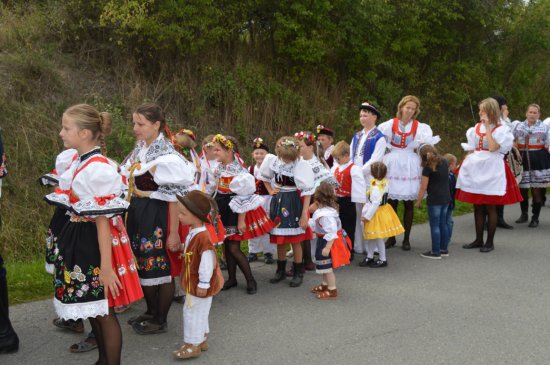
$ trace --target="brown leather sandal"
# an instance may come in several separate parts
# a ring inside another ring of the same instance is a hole
[[[311,288],[310,292],[316,294],[322,292],[326,290],[328,290],[328,285],[322,284]]]
[[[201,354],[201,349],[200,345],[198,346],[186,343],[184,343],[180,348],[179,350],[175,351],[173,351],[174,356],[175,356],[180,359],[185,359],[196,358],[200,356]]]
[[[318,293],[317,292],[316,298],[322,300],[329,300],[336,299],[337,297],[337,289],[333,289],[333,290],[328,289],[322,292]]]

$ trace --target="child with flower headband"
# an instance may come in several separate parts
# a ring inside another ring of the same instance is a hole
[[[275,225],[270,234],[271,243],[277,244],[277,270],[274,278],[270,279],[270,283],[277,283],[285,279],[286,259],[286,245],[291,244],[294,254],[293,277],[290,283],[291,288],[300,286],[303,280],[302,241],[313,239],[313,235],[308,225],[308,213],[311,197],[314,192],[314,175],[310,166],[307,162],[300,159],[300,147],[297,139],[288,136],[279,138],[276,144],[276,155],[269,154],[265,157],[260,169],[260,178],[272,196],[269,214]]]
[[[364,239],[367,240],[367,257],[358,265],[362,267],[367,267],[378,268],[387,266],[386,249],[383,238],[395,236],[403,233],[404,229],[392,207],[387,203],[388,195],[388,181],[386,180],[387,168],[385,164],[381,162],[375,162],[370,165],[372,178],[369,189],[367,192],[367,201],[363,207],[362,216],[362,221],[364,224]],[[377,247],[379,254],[378,260],[374,261],[374,252]]]
[[[264,184],[263,181],[259,180],[260,171],[260,167],[265,157],[269,153],[269,149],[262,138],[258,137],[253,140],[252,149],[253,147],[252,157],[255,163],[248,167],[248,171],[255,177],[256,183],[256,194],[265,200],[262,205],[265,211],[269,213],[269,207],[271,200],[271,196]],[[258,252],[263,252],[264,256],[264,260],[266,264],[273,264],[274,262],[273,256],[276,254],[276,246],[270,243],[269,234],[266,234],[262,236],[248,240],[249,252],[248,260],[251,262],[258,260]]]
[[[213,176],[213,172],[219,163],[214,152],[214,146],[213,141],[214,135],[211,134],[202,139],[202,150],[200,155],[201,175],[199,181],[199,185],[203,191],[211,195],[214,194],[216,187],[216,182]]]
[[[237,285],[236,274],[237,264],[247,280],[247,294],[253,294],[257,293],[257,284],[252,274],[248,260],[241,250],[240,245],[241,240],[246,240],[264,235],[272,229],[273,223],[269,218],[262,207],[263,199],[256,195],[256,186],[254,178],[248,171],[239,155],[236,141],[233,137],[216,134],[213,139],[214,148],[219,164],[214,171],[214,177],[217,183],[215,198],[226,233],[224,244],[224,248],[229,277],[222,290],[227,290]]]

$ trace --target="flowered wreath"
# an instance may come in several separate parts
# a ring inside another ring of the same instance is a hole
[[[324,126],[320,124],[320,126],[319,124],[316,128],[318,134],[323,130],[326,128]]]
[[[315,136],[311,133],[302,131],[300,132],[295,133],[294,137],[301,141],[308,140],[311,142],[314,142],[315,140]]]
[[[215,143],[219,143],[219,144],[224,146],[229,150],[233,150],[234,147],[232,142],[224,136],[220,134],[216,134],[213,139],[214,144]]]
[[[294,140],[290,139],[285,139],[280,142],[280,144],[281,146],[287,148],[293,148],[298,149],[299,147],[299,146]]]
[[[262,138],[258,137],[253,140],[253,141],[255,148],[260,148],[264,141]]]

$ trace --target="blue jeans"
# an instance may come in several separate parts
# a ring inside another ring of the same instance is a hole
[[[453,219],[453,215],[454,207],[453,209],[449,208],[447,211],[446,217],[446,221],[448,232],[447,248],[450,243],[451,243],[451,241],[453,230],[454,223]]]
[[[447,218],[448,204],[441,205],[428,205],[428,213],[430,225],[431,232],[432,246],[432,253],[439,254],[443,251],[448,251],[449,235],[447,225]]]

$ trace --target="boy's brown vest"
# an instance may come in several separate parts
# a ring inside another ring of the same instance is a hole
[[[215,249],[211,241],[208,231],[203,231],[194,236],[189,244],[186,252],[184,255],[184,264],[182,276],[181,286],[186,289],[186,292],[196,297],[196,291],[199,281],[199,274],[198,274],[202,253],[208,250],[213,250],[215,255]],[[207,291],[207,297],[213,296],[219,293],[224,284],[224,280],[218,262],[214,254],[215,261],[213,274],[210,283],[210,287]],[[186,285],[189,280],[190,286]]]

